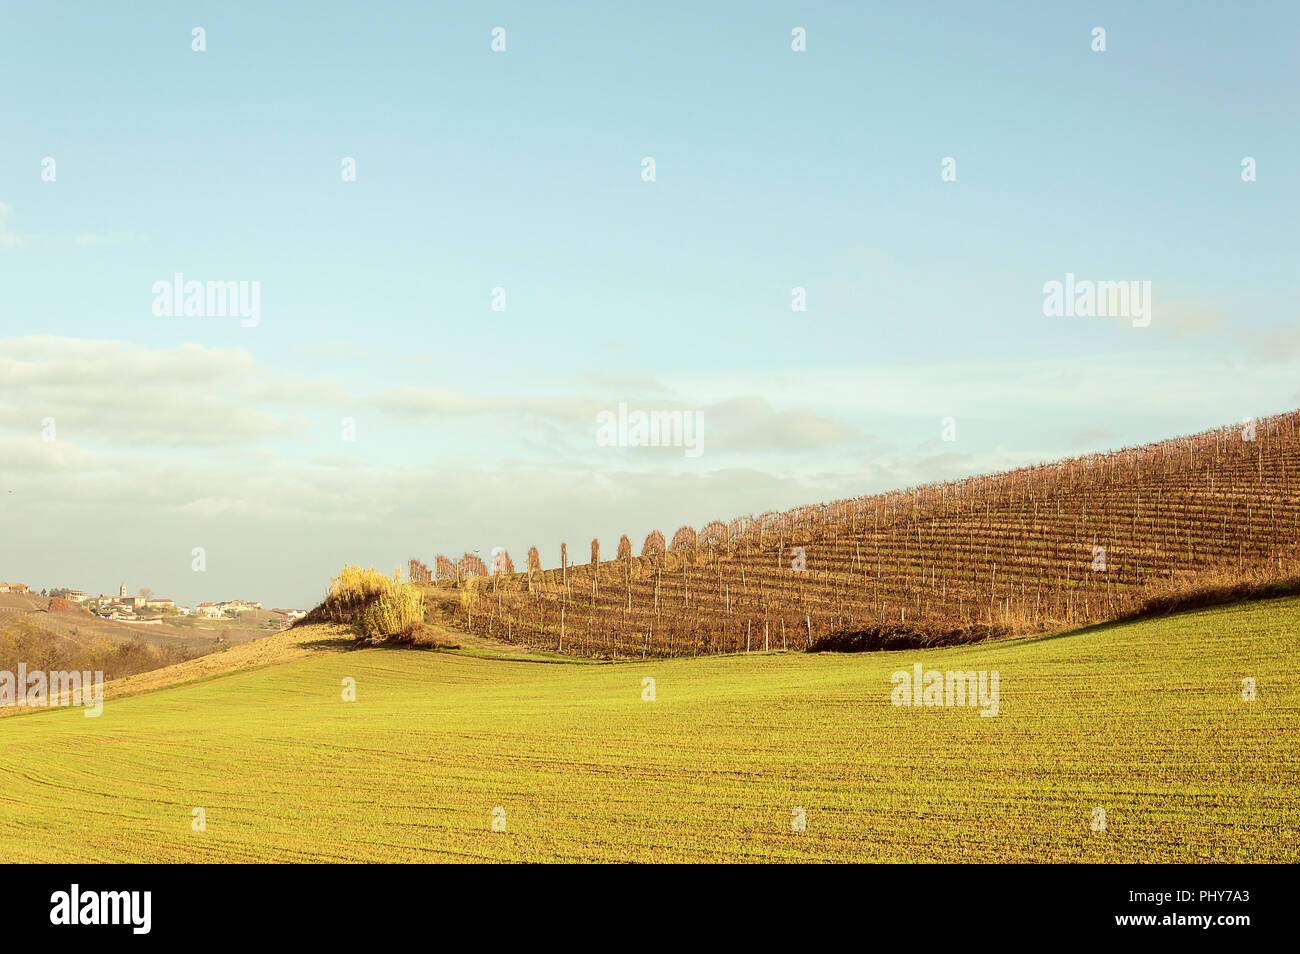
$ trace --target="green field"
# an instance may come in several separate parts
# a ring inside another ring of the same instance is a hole
[[[1296,861],[1300,856],[1300,666],[1297,662],[1300,598],[1246,604],[1051,636],[944,649],[863,655],[753,655],[603,664],[527,661],[443,652],[377,648],[327,654],[108,701],[98,720],[74,710],[41,711],[0,720],[0,858],[11,861],[848,860],[873,861]],[[890,674],[920,661],[927,669],[998,670],[1001,714],[985,719],[973,708],[899,708],[890,703]],[[343,678],[356,678],[357,701],[341,700]],[[1257,680],[1258,698],[1242,701],[1244,677]],[[206,811],[206,832],[190,828],[195,806]],[[1105,808],[1107,830],[1090,830],[1096,806]],[[792,832],[793,808],[806,811],[806,831]],[[656,702],[642,701],[644,677],[655,679]],[[491,828],[496,807],[504,809],[505,831]]]

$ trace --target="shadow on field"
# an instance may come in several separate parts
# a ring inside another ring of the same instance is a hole
[[[351,650],[368,644],[366,640],[351,636],[324,638],[305,641],[299,644],[302,648],[313,650],[330,651],[334,652]]]
[[[1200,598],[1181,605],[1162,610],[1129,613],[1115,619],[1064,630],[1025,637],[1017,643],[1034,643],[1105,632],[1114,628],[1145,620],[1170,619],[1194,613],[1201,610],[1248,604],[1266,604],[1295,598],[1300,592],[1292,582],[1285,585],[1274,585],[1255,591],[1247,591],[1244,596],[1238,589],[1215,594],[1205,593]]]
[[[938,648],[1015,638],[1017,642],[1035,642],[1104,631],[1115,626],[1148,619],[1166,618],[1206,608],[1290,598],[1300,594],[1300,578],[1262,574],[1246,579],[1201,579],[1152,593],[1134,608],[1109,619],[1082,626],[1041,633],[1018,633],[1010,627],[992,627],[982,624],[951,626],[931,622],[910,626],[888,624],[832,633],[814,639],[810,650],[814,652],[862,652]]]

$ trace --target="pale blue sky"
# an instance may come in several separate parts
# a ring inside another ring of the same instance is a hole
[[[121,578],[188,601],[236,596],[307,605],[344,559],[392,565],[409,557],[535,544],[555,563],[559,546],[693,523],[1190,432],[1300,404],[1296,210],[1300,205],[1296,4],[1127,4],[222,4],[33,4],[8,9],[0,39],[0,120],[0,443],[6,450],[0,577],[98,590]],[[626,399],[704,410],[707,450],[700,458],[594,447],[594,410]],[[1042,285],[1071,271],[1081,278],[1152,281],[1153,326],[1042,316]],[[180,270],[187,278],[262,282],[262,322],[154,317],[150,286]],[[206,577],[188,571],[192,545],[214,550]],[[959,420],[956,444],[937,442],[942,415]],[[358,442],[340,442],[340,417],[358,419]],[[44,417],[60,422],[55,448],[39,439]],[[789,310],[794,285],[807,288],[808,313]],[[1241,182],[1242,156],[1258,160],[1258,182]],[[358,181],[340,181],[342,157],[356,157]],[[939,181],[943,157],[957,159],[957,182]],[[490,311],[492,287],[507,289],[507,312]],[[807,29],[807,53],[789,49],[794,26]],[[657,182],[641,181],[641,157],[656,158]],[[506,28],[507,52],[489,50],[494,26]],[[1107,29],[1107,52],[1091,52],[1094,26]],[[42,157],[57,160],[57,181],[40,180]],[[194,26],[206,29],[207,52],[190,50]]]

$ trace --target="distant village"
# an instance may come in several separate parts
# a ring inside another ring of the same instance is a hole
[[[141,590],[142,595],[129,596],[124,581],[116,595],[89,596],[86,592],[74,589],[54,589],[47,594],[53,598],[62,598],[82,606],[98,615],[115,620],[135,620],[143,615],[160,616],[173,614],[208,619],[237,618],[241,613],[263,610],[262,601],[234,600],[215,602],[202,602],[193,607],[176,604],[173,599],[151,596],[148,590]],[[305,611],[294,609],[272,609],[271,613],[280,618],[287,624],[297,621],[306,615]],[[23,583],[0,582],[0,593],[31,594],[30,588]]]

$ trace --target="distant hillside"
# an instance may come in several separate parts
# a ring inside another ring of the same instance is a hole
[[[238,619],[212,621],[173,616],[156,623],[115,621],[97,616],[74,602],[31,594],[0,594],[0,670],[12,670],[21,662],[30,668],[51,669],[103,670],[109,679],[149,671],[278,632],[279,625],[269,626],[275,615],[259,611],[242,614]]]
[[[542,571],[533,548],[525,572],[486,576],[479,560],[437,558],[429,596],[454,614],[458,624],[516,641],[592,656],[697,654],[768,648],[856,648],[966,641],[990,635],[1045,630],[1130,615],[1150,606],[1172,606],[1207,587],[1231,587],[1300,574],[1300,411],[1150,445],[983,476],[677,530],[670,539],[652,531],[635,557],[625,536],[614,560],[600,560],[597,541],[591,543],[592,561]]]
[[[48,605],[49,599],[38,595],[11,593],[0,593],[0,626],[3,626],[6,620],[28,613],[45,610]]]

